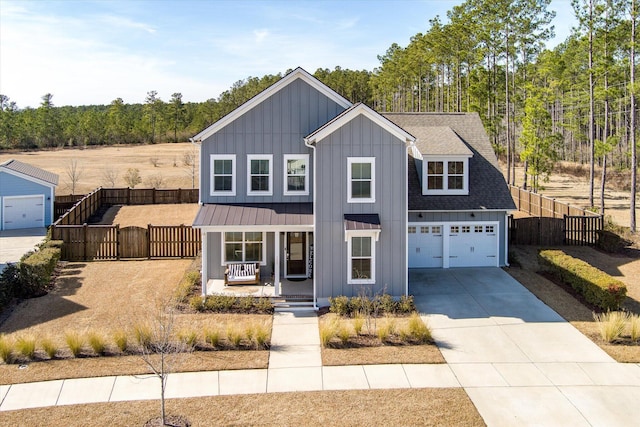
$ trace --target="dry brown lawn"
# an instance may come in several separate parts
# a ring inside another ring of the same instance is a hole
[[[191,225],[200,207],[196,204],[159,204],[157,205],[139,205],[125,206],[119,205],[110,207],[98,224],[108,225],[119,224],[121,228],[129,226],[136,226],[145,227],[150,224],[155,225]]]
[[[591,310],[562,288],[537,273],[540,269],[537,260],[537,252],[539,248],[528,246],[513,246],[512,249],[521,267],[511,267],[506,270],[534,294],[615,359],[620,362],[640,363],[640,345],[610,344],[601,339]],[[638,310],[640,298],[640,283],[637,279],[640,274],[640,259],[619,255],[607,254],[589,247],[562,247],[566,252],[573,256],[584,260],[625,282],[628,290],[628,296],[623,306],[628,310],[640,314]]]
[[[232,426],[328,426],[463,426],[467,427],[484,426],[484,422],[463,389],[404,389],[394,390],[340,391],[204,397],[167,400],[167,413],[185,415],[195,426],[221,425]],[[87,427],[111,425],[142,425],[148,420],[159,415],[159,403],[155,401],[126,402],[63,406],[2,412],[3,425],[42,426],[83,426]]]
[[[67,173],[67,169],[73,160],[77,161],[77,165],[81,172],[76,188],[76,194],[85,194],[100,186],[111,187],[103,176],[109,171],[117,172],[117,178],[116,187],[127,187],[123,177],[129,168],[137,168],[143,181],[137,188],[150,188],[150,178],[160,176],[164,179],[164,188],[192,188],[192,169],[184,165],[184,156],[188,153],[193,153],[194,145],[190,143],[167,143],[150,145],[124,145],[81,148],[71,148],[23,152],[1,152],[0,157],[0,163],[10,159],[15,159],[57,174],[61,178],[55,194],[71,194],[71,182]],[[198,188],[198,168],[195,172],[195,188]],[[151,163],[157,159],[156,166]],[[196,161],[198,156],[198,151],[196,151]]]

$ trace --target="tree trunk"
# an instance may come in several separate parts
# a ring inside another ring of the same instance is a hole
[[[589,47],[588,58],[589,80],[589,142],[590,156],[589,195],[589,206],[594,207],[594,164],[595,150],[594,131],[595,123],[594,100],[593,59],[593,11],[593,1],[591,1],[589,7]]]
[[[630,228],[632,233],[636,233],[636,187],[637,179],[636,134],[635,124],[636,110],[635,83],[635,51],[636,21],[637,15],[636,4],[636,0],[632,0],[631,5],[631,39],[630,62],[630,86],[631,90],[630,109],[630,133],[631,155],[631,177],[630,200]]]

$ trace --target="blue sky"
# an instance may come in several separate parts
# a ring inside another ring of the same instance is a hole
[[[107,104],[119,96],[127,103],[142,103],[147,92],[154,89],[165,102],[176,92],[183,93],[183,101],[199,102],[216,97],[235,82],[246,77],[280,73],[299,65],[312,73],[318,68],[374,69],[378,64],[377,55],[383,54],[394,42],[406,47],[411,36],[428,30],[428,21],[438,14],[444,21],[448,10],[462,1],[405,0],[279,1],[226,1],[222,0],[156,1],[139,0],[117,1],[100,0],[20,1],[0,0],[0,93],[8,96],[22,108],[28,106],[36,107],[45,93],[52,93],[54,105]],[[556,11],[556,41],[565,40],[574,24],[569,0],[553,0],[551,8]]]

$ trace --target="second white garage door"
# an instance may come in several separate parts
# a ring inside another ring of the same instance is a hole
[[[11,197],[4,197],[3,202],[3,227],[5,230],[14,229],[35,228],[44,227],[44,196]]]
[[[498,223],[441,223],[439,224],[410,224],[408,228],[408,260],[409,268],[437,268],[462,267],[498,266]]]

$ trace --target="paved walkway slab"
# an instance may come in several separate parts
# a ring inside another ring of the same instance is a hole
[[[31,408],[49,406],[56,406],[62,385],[63,380],[37,382],[25,384],[15,384],[11,386],[2,402],[0,409],[1,411],[10,410]]]
[[[77,379],[72,382],[63,382],[57,403],[59,405],[83,404],[88,403],[106,402],[110,400],[111,394],[117,377],[111,376],[109,377],[85,378]]]

